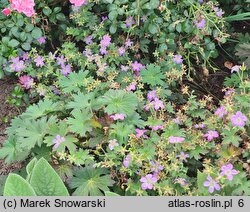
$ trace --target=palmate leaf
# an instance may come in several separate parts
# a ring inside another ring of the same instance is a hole
[[[0,150],[0,159],[5,159],[5,161],[8,165],[9,164],[15,161],[19,161],[23,160],[29,155],[30,151],[25,150],[21,150],[21,149],[17,147],[16,139],[15,136],[10,136],[5,142]]]
[[[54,116],[49,117],[51,118],[44,117],[40,119],[36,120],[23,120],[23,122],[21,126],[16,130],[17,140],[17,146],[22,149],[28,151],[37,145],[40,146],[42,145],[43,141],[44,138],[50,128],[50,126],[54,125],[57,121],[57,118]]]
[[[81,136],[86,136],[86,133],[91,131],[92,129],[92,125],[91,118],[92,118],[91,114],[87,111],[77,110],[73,110],[72,113],[73,118],[68,118],[67,122],[69,126],[71,132],[79,134]]]
[[[54,101],[49,100],[45,99],[47,100],[42,100],[38,102],[38,103],[28,107],[28,108],[25,113],[24,113],[20,116],[24,119],[36,119],[46,115],[52,112],[59,111],[60,109],[58,102],[56,103],[52,102]]]
[[[72,95],[74,99],[70,102],[67,104],[66,108],[76,110],[82,110],[91,111],[92,107],[92,101],[94,98],[95,94],[93,93],[84,94],[79,92],[78,94]]]
[[[165,79],[165,77],[161,72],[161,70],[159,66],[156,66],[152,64],[148,65],[147,64],[147,68],[140,71],[140,76],[141,74],[142,80],[143,82],[148,84],[152,86],[161,85],[165,84],[163,83],[165,82],[161,79]]]
[[[124,123],[117,122],[119,123],[113,124],[109,127],[111,128],[110,131],[110,135],[117,138],[120,143],[126,143],[128,140],[130,134],[133,133],[134,133],[134,127],[133,125],[129,125]]]
[[[89,155],[89,151],[87,150],[80,149],[80,150],[72,154],[71,153],[72,161],[73,163],[78,166],[83,165],[88,165],[93,162],[94,157]]]
[[[62,89],[64,93],[79,92],[80,92],[82,87],[86,87],[87,84],[92,82],[93,80],[93,78],[91,77],[87,77],[87,76],[89,72],[87,71],[79,71],[78,73],[74,72],[70,73],[67,77],[61,77],[59,81],[59,85]]]
[[[114,182],[107,173],[106,169],[98,168],[86,167],[84,168],[75,170],[74,175],[71,182],[70,183],[70,187],[74,189],[76,189],[73,194],[73,195],[82,196],[103,196],[105,191],[109,191],[108,187],[113,186]]]
[[[141,116],[137,113],[136,112],[131,115],[127,117],[126,118],[123,122],[129,125],[132,125],[142,128],[145,126],[145,122],[141,119]]]
[[[78,139],[71,135],[67,135],[68,133],[68,126],[66,122],[62,121],[58,123],[51,126],[49,130],[48,134],[45,138],[43,142],[47,144],[47,146],[51,146],[54,145],[53,140],[54,139],[55,139],[57,135],[61,135],[60,136],[65,138],[65,141],[60,144],[56,150],[58,152],[63,152],[67,149],[66,148],[70,150],[71,154],[72,153],[76,150],[76,145],[74,144],[78,142]]]
[[[237,133],[238,129],[236,128],[227,128],[229,129],[224,129],[223,133],[222,134],[224,138],[223,137],[222,145],[229,145],[231,143],[236,147],[240,146],[239,145],[239,143],[242,139],[241,137],[237,135]]]
[[[108,90],[110,91],[106,92],[104,96],[100,99],[99,100],[101,104],[106,105],[105,112],[109,113],[107,114],[112,114],[116,113],[119,114],[123,114],[130,115],[134,113],[138,105],[138,100],[136,94],[127,92],[122,90]]]

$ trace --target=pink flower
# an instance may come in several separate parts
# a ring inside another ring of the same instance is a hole
[[[223,106],[219,107],[215,112],[215,116],[216,114],[220,119],[224,117],[223,116],[228,114],[228,113],[225,107]]]
[[[131,16],[129,17],[125,20],[126,26],[128,28],[135,24],[136,23],[134,19],[133,21],[133,17]]]
[[[210,130],[203,136],[206,137],[207,140],[210,141],[214,139],[214,138],[218,138],[219,136],[218,132],[216,131]]]
[[[19,78],[19,82],[23,88],[28,90],[29,89],[30,89],[34,82],[34,79],[31,77],[27,75],[25,75],[20,77]]]
[[[118,50],[119,55],[122,56],[124,55],[126,51],[125,47],[119,47]]]
[[[65,137],[61,137],[58,133],[58,135],[56,135],[56,138],[52,140],[52,142],[54,145],[53,150],[56,150],[59,146],[61,143],[65,142]]]
[[[130,163],[132,159],[130,155],[127,155],[123,161],[123,163],[124,167],[128,168],[129,167],[129,163]]]
[[[38,44],[42,44],[46,43],[46,37],[44,36],[41,37],[36,40],[40,43]]]
[[[231,118],[232,125],[235,126],[243,127],[245,126],[245,122],[249,119],[244,115],[243,115],[241,111],[237,111],[236,114],[232,115]]]
[[[164,109],[165,108],[163,102],[157,98],[156,97],[154,101],[152,101],[152,105],[153,104],[155,110]]]
[[[71,3],[78,7],[82,6],[83,4],[87,4],[87,0],[70,0]]]
[[[6,8],[2,10],[2,13],[6,16],[10,15],[11,11],[9,8]]]
[[[160,129],[161,131],[163,128],[163,126],[161,125],[157,125],[155,126],[148,126],[154,131],[156,131]]]
[[[111,37],[108,35],[104,35],[100,43],[102,48],[106,48],[107,47],[111,44]]]
[[[151,90],[153,91],[149,91],[147,95],[147,99],[150,101],[155,100],[153,99],[157,98],[157,95],[155,90]]]
[[[185,161],[185,162],[188,160],[186,159],[190,157],[189,154],[185,154],[184,152],[180,152],[180,155],[175,156],[180,159],[178,160],[182,161],[180,162]]]
[[[221,167],[221,171],[220,176],[222,176],[226,175],[228,180],[231,181],[233,180],[233,176],[238,174],[239,172],[237,170],[233,169],[233,165],[231,164],[226,164],[228,165],[224,165]]]
[[[35,5],[34,0],[12,0],[12,7],[13,9],[18,11],[19,13],[23,13],[27,16],[30,17],[34,15],[35,13],[34,7]]]
[[[203,184],[204,187],[209,187],[208,191],[210,192],[208,193],[213,193],[215,189],[216,190],[220,190],[221,188],[218,182],[219,181],[213,180],[211,176],[207,176],[207,182],[206,180]]]
[[[173,60],[176,64],[182,64],[183,61],[182,56],[183,55],[174,55]]]
[[[136,130],[135,128],[136,134],[137,132],[136,137],[139,138],[143,136],[144,138],[148,138],[149,137],[143,134],[147,132],[147,130],[141,130],[137,128]]]
[[[203,17],[200,21],[196,21],[195,23],[198,28],[199,29],[203,29],[206,25],[206,21]]]
[[[182,137],[178,137],[170,136],[169,138],[169,142],[172,143],[181,143],[186,139]]]
[[[115,115],[111,115],[110,118],[114,120],[124,120],[125,118],[125,114],[113,114]]]
[[[184,186],[187,184],[186,180],[183,178],[177,178],[174,180],[174,184],[178,183],[179,184],[183,187]]]
[[[128,86],[126,87],[126,91],[132,91],[136,90],[136,83],[134,82],[132,83]]]
[[[119,145],[116,139],[111,140],[109,141],[109,145],[108,146],[110,150],[113,150],[116,146],[120,146]]]
[[[144,66],[140,63],[139,64],[136,60],[135,62],[131,63],[132,70],[134,71],[138,71],[139,72],[142,68],[146,67]]]
[[[156,176],[151,174],[148,174],[148,175],[141,177],[140,181],[142,184],[141,186],[143,190],[149,189],[150,190],[152,189],[155,183],[157,183],[158,180]]]

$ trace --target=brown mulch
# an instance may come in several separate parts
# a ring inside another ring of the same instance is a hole
[[[16,107],[8,104],[7,102],[6,104],[6,99],[10,94],[16,84],[16,80],[7,77],[4,79],[0,80],[0,146],[1,148],[2,144],[6,139],[5,129],[9,126],[9,123],[4,123],[3,120],[6,116],[9,119],[14,117],[14,116],[18,115],[18,111]],[[0,160],[0,175],[5,175],[17,169],[20,169],[22,165],[21,163],[14,163],[10,165],[5,164],[3,160]]]

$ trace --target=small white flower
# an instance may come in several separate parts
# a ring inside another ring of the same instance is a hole
[[[239,65],[236,65],[231,68],[231,73],[238,72],[239,72],[239,70],[243,67]]]
[[[115,149],[113,148],[120,145],[118,144],[116,139],[114,139],[109,141],[109,145],[108,145],[110,150],[111,150]]]

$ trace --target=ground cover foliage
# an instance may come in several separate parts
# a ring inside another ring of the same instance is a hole
[[[12,119],[6,131],[7,137],[0,151],[0,157],[8,164],[24,161],[27,166],[9,175],[4,188],[5,176],[1,181],[3,195],[48,195],[52,196],[69,195],[144,195],[250,195],[249,167],[250,155],[250,127],[250,87],[249,72],[250,60],[249,35],[246,29],[249,24],[248,0],[229,1],[203,0],[134,0],[89,0],[33,1],[1,0],[0,28],[0,79],[9,76],[18,78],[18,83],[7,102],[18,107],[26,107],[25,111]],[[219,84],[216,92],[204,85]],[[212,76],[217,76],[216,81],[210,81]]]

